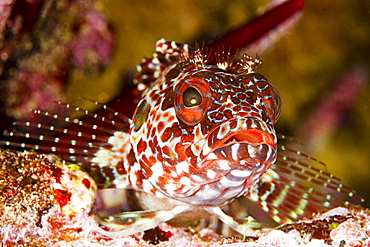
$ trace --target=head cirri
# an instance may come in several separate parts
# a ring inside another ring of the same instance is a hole
[[[193,50],[186,45],[160,40],[157,44],[157,50],[178,51],[177,59],[166,57],[174,60],[144,92],[133,117],[130,129],[130,139],[136,159],[142,170],[143,175],[154,189],[166,196],[182,202],[197,205],[215,206],[222,205],[248,192],[275,161],[277,154],[277,138],[273,127],[279,116],[281,109],[281,99],[275,88],[261,75],[254,71],[260,62],[246,55],[235,61],[231,61],[229,57],[221,57],[211,59],[199,49]]]

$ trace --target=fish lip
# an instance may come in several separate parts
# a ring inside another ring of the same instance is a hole
[[[204,162],[208,162],[212,160],[225,160],[221,162],[229,162],[229,166],[246,169],[252,169],[263,163],[271,163],[275,162],[277,153],[277,140],[274,127],[257,118],[249,117],[244,118],[234,118],[220,125],[211,132],[208,138],[208,148],[203,149],[208,151],[208,153],[204,153]]]
[[[207,144],[208,148],[206,152],[210,153],[214,150],[221,147],[234,143],[248,143],[257,145],[265,143],[271,146],[276,149],[277,143],[277,139],[275,131],[273,127],[259,118],[251,117],[241,117],[237,118],[234,118],[227,121],[216,127],[208,136],[206,146]],[[208,154],[202,153],[206,156]]]

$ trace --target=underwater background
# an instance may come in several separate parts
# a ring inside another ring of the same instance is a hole
[[[247,47],[250,56],[258,55],[263,63],[258,70],[278,89],[283,100],[283,112],[276,126],[278,133],[291,136],[305,144],[304,149],[312,156],[326,163],[328,170],[365,198],[369,208],[370,192],[370,88],[369,82],[370,66],[370,1],[329,0],[324,2],[307,1],[299,19],[284,26],[264,41],[265,48]],[[67,53],[64,45],[55,44],[55,39],[45,38],[39,41],[40,46],[22,56],[4,52],[6,48],[16,50],[17,40],[12,48],[2,44],[1,57],[2,61],[1,82],[2,88],[16,72],[12,72],[13,67],[43,70],[45,67],[52,71],[59,70],[58,79],[62,75],[66,83],[56,99],[86,107],[79,97],[85,97],[102,102],[106,102],[116,97],[135,75],[136,65],[140,63],[143,57],[150,57],[154,51],[156,41],[161,38],[191,45],[208,43],[247,23],[265,12],[272,1],[240,0],[233,1],[209,0],[192,1],[188,0],[173,1],[169,0],[155,1],[105,0],[107,1],[80,1],[78,6],[72,1],[58,1],[60,9],[75,6],[64,13],[44,12],[29,12],[40,15],[31,17],[19,10],[19,15],[34,21],[38,27],[28,30],[36,38],[40,29],[52,32],[52,37],[58,37],[59,44],[67,40],[69,50],[78,50],[86,46],[96,48],[94,52],[84,54],[89,61],[73,57],[74,69],[69,69],[70,60],[61,58]],[[9,122],[26,111],[24,107],[10,112],[10,104],[1,105],[10,118],[2,117],[2,128],[9,128]],[[2,90],[2,101],[12,97],[23,99],[23,95],[7,86],[7,91]],[[86,22],[88,27],[94,26],[99,34],[84,39],[84,29]],[[57,90],[58,86],[46,88],[41,95],[51,99]],[[90,9],[89,18],[79,17],[79,9]],[[51,52],[43,52],[41,58],[35,56],[36,51],[42,51],[48,46]],[[35,1],[34,9],[39,10],[45,1]],[[42,82],[51,85],[46,77],[38,78]],[[22,10],[22,1],[14,1],[18,8]],[[4,35],[4,40],[11,40],[10,35]],[[96,47],[90,44],[91,39],[97,43]],[[48,30],[48,25],[54,27],[53,31]],[[23,71],[25,77],[30,78],[29,74]],[[73,46],[72,40],[80,40]],[[14,24],[13,30],[18,30]],[[56,64],[55,69],[49,69]],[[29,93],[24,89],[23,94]]]

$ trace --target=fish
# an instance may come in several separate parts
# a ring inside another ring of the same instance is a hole
[[[344,185],[342,181],[326,171],[325,164],[294,148],[298,142],[293,139],[276,133],[275,127],[282,110],[282,100],[276,88],[262,75],[256,71],[261,61],[248,55],[234,56],[227,52],[213,52],[199,46],[193,48],[189,45],[161,39],[156,43],[156,51],[151,58],[144,58],[138,69],[138,76],[134,79],[137,86],[136,93],[141,95],[131,119],[104,104],[96,103],[101,109],[96,113],[65,103],[57,102],[62,106],[73,111],[82,113],[87,117],[80,119],[37,110],[32,111],[38,115],[43,115],[47,118],[73,125],[65,128],[47,124],[27,122],[16,122],[14,131],[7,133],[8,139],[4,141],[5,145],[33,149],[38,152],[55,153],[65,160],[80,164],[94,179],[100,188],[118,188],[130,190],[141,210],[108,215],[96,215],[97,222],[106,227],[100,230],[108,236],[130,235],[154,228],[164,221],[176,225],[185,226],[206,217],[214,216],[236,232],[245,235],[253,235],[254,222],[250,217],[240,220],[229,215],[223,210],[238,200],[243,210],[259,218],[264,210],[274,222],[280,223],[310,215],[326,208],[353,203],[360,204],[362,200],[354,191]],[[291,143],[291,147],[280,141]]]

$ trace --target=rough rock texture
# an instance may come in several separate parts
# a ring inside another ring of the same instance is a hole
[[[53,156],[26,152],[1,151],[0,156],[0,240],[4,246],[154,246],[257,246],[370,246],[370,210],[357,207],[339,207],[317,215],[309,219],[305,219],[273,229],[263,229],[256,231],[254,237],[238,237],[224,238],[216,233],[211,229],[205,228],[198,231],[190,229],[176,228],[164,223],[157,228],[133,235],[112,238],[104,236],[104,231],[111,230],[101,226],[94,220],[91,210],[96,194],[96,186],[89,176],[82,171],[75,165],[69,165]]]

